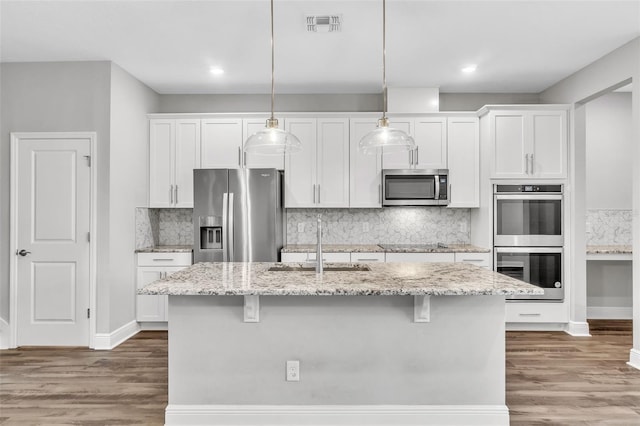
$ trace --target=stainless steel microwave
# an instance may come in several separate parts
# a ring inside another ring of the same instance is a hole
[[[383,206],[417,206],[448,205],[450,201],[449,196],[449,188],[448,169],[384,169],[382,172],[382,192]]]

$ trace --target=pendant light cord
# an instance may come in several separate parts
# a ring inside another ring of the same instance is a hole
[[[274,0],[271,0],[271,117],[270,117],[272,121],[274,118],[274,60],[274,4]]]
[[[383,0],[383,119],[386,119],[387,103],[387,93],[386,70],[386,2],[387,1]]]

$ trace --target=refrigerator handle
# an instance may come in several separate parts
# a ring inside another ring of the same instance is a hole
[[[229,192],[228,209],[228,217],[227,221],[228,225],[228,243],[229,253],[228,257],[229,257],[228,261],[233,262],[234,260],[234,194]]]
[[[223,262],[229,261],[228,256],[228,239],[229,241],[227,221],[228,215],[228,193],[223,193],[222,220],[222,235],[223,257]]]

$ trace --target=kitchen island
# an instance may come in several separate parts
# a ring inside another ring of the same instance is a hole
[[[505,295],[539,293],[541,289],[488,270],[461,263],[383,263],[367,265],[327,264],[323,275],[299,269],[306,265],[263,263],[199,263],[145,287],[140,294],[169,294],[169,404],[166,410],[166,424],[287,425],[309,424],[328,425],[508,424],[509,416],[505,401]],[[299,361],[299,371],[288,371],[295,381],[287,381],[287,361]]]

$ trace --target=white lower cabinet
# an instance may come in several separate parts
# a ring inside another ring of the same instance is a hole
[[[505,321],[508,323],[569,323],[569,314],[568,309],[565,303],[521,302],[508,302],[506,304],[506,310]]]
[[[315,252],[308,253],[281,253],[281,262],[293,262],[300,263],[311,262],[315,262],[317,258]],[[324,262],[345,263],[350,262],[350,253],[332,253],[323,253],[323,258]]]
[[[492,253],[466,253],[456,252],[455,255],[455,262],[462,262],[471,264],[482,267],[486,269],[492,270]]]
[[[350,255],[350,262],[362,262],[366,263],[375,262],[385,262],[385,252],[352,252]]]
[[[387,252],[385,258],[386,256],[386,262],[454,262],[455,258],[454,253],[391,253]]]
[[[191,265],[192,261],[191,253],[139,253],[137,261],[137,289],[140,289],[152,282],[166,277]],[[136,295],[136,320],[139,322],[166,322],[168,310],[168,296],[162,295]]]

